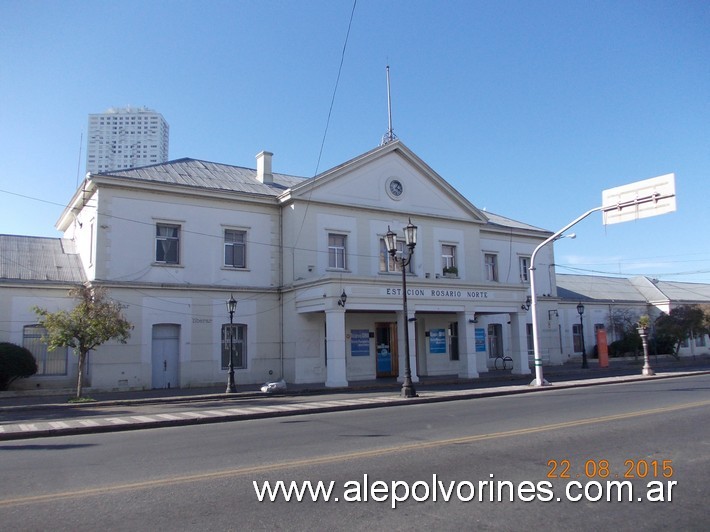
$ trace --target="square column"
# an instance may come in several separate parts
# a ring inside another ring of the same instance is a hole
[[[326,321],[326,340],[327,352],[326,387],[347,387],[348,383],[347,379],[345,329],[345,310],[340,308],[325,311]]]
[[[527,316],[527,312],[516,312],[510,314],[511,328],[512,351],[511,356],[513,359],[513,365],[512,374],[526,375],[531,374],[529,359],[528,355],[526,321]]]
[[[459,355],[460,361],[459,377],[464,378],[479,378],[478,365],[478,354],[476,350],[475,331],[476,323],[473,323],[475,317],[475,313],[470,313],[462,312],[457,315],[458,319],[459,339]]]

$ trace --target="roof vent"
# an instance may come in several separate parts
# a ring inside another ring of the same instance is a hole
[[[273,183],[272,162],[273,153],[266,151],[262,151],[256,155],[257,167],[257,180],[262,183],[268,184]]]

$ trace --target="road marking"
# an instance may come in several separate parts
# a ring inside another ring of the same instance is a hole
[[[247,414],[250,412],[246,409],[233,408],[231,409],[226,409],[223,411],[227,412],[231,414]]]
[[[265,473],[290,468],[305,467],[380,456],[409,451],[422,450],[444,446],[472,443],[480,441],[524,435],[620,420],[688,409],[709,406],[710,400],[696,402],[639,411],[557,423],[493,433],[398,445],[369,450],[351,452],[247,467],[229,470],[195,474],[131,483],[113,485],[40,495],[34,495],[0,500],[0,508],[78,498],[175,485]]]
[[[124,418],[105,418],[105,421],[109,421],[108,422],[116,425],[121,424],[128,424],[129,422],[130,421]]]
[[[71,426],[70,425],[64,422],[60,421],[55,421],[57,422],[51,422],[49,423],[51,427],[57,429],[68,428]]]
[[[156,414],[155,417],[156,417],[167,420],[178,420],[182,419],[180,416],[171,414]]]

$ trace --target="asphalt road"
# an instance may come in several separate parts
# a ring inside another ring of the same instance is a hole
[[[7,530],[383,530],[642,530],[707,530],[710,524],[706,505],[710,467],[710,375],[469,400],[171,428],[7,442],[0,445],[0,524]],[[303,500],[286,502],[282,492],[275,502],[259,502],[257,492],[268,482],[306,481],[332,483],[331,502]],[[628,481],[621,489],[623,502],[606,502],[605,490],[616,500],[619,489],[606,483]]]

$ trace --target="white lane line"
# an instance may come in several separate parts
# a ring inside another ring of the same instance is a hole
[[[146,416],[131,416],[131,418],[141,422],[152,422],[156,421],[154,417]]]
[[[129,422],[130,421],[124,418],[107,418],[104,420],[115,425],[124,424],[128,424]]]
[[[178,420],[182,419],[180,416],[171,414],[156,414],[155,417],[156,417],[167,420]]]

